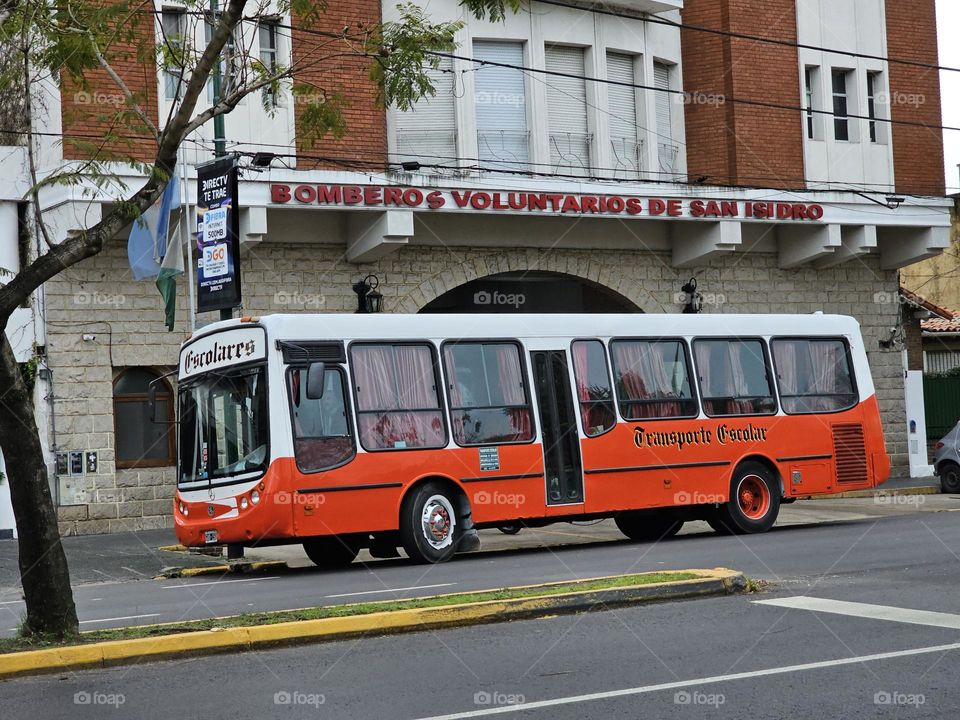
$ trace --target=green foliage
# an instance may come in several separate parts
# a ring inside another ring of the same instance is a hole
[[[488,19],[493,22],[503,21],[509,12],[516,13],[521,8],[521,0],[461,0],[461,5],[465,7],[476,17],[480,19]]]
[[[412,3],[397,5],[401,21],[383,23],[378,33],[372,35],[368,49],[377,61],[371,66],[370,76],[379,86],[378,100],[381,104],[394,106],[402,110],[408,110],[421,97],[435,95],[435,88],[423,70],[428,67],[435,69],[439,66],[440,58],[430,52],[451,52],[455,49],[454,36],[464,25],[462,21],[434,24],[429,22],[423,10]]]

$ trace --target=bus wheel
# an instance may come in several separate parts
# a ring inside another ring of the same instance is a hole
[[[521,530],[523,526],[519,523],[509,523],[507,524],[500,525],[496,528],[502,533],[508,535],[517,535]]]
[[[307,539],[303,543],[303,548],[309,559],[318,567],[330,569],[350,565],[359,553],[359,546],[345,538],[334,536],[326,536]]]
[[[768,468],[763,464],[750,461],[740,465],[734,475],[731,485],[730,497],[727,503],[718,507],[708,518],[708,522],[713,529],[721,534],[747,534],[765,532],[773,526],[777,518],[780,505],[780,496],[778,484]]]
[[[939,470],[941,485],[941,489],[943,493],[956,493],[960,492],[960,466],[951,462],[943,464]]]
[[[683,526],[684,522],[664,513],[624,513],[613,518],[619,530],[631,540],[636,541],[657,541],[675,536]]]
[[[456,504],[449,490],[438,483],[430,482],[419,487],[404,500],[401,511],[400,533],[402,545],[410,559],[417,563],[436,563],[448,560],[454,555],[459,531]]]

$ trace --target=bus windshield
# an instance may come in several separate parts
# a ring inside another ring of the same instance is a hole
[[[209,372],[197,381],[182,387],[179,394],[179,484],[197,486],[213,485],[216,480],[238,481],[249,479],[263,473],[267,464],[268,418],[264,366],[237,372]]]

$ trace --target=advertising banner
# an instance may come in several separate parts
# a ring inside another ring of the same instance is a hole
[[[198,167],[197,242],[197,312],[204,312],[235,308],[241,304],[241,277],[239,247],[238,169],[236,158],[225,158]]]

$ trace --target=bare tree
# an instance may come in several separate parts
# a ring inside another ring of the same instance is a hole
[[[159,199],[177,164],[178,152],[188,135],[216,117],[230,113],[242,99],[254,93],[301,92],[300,72],[338,58],[353,57],[365,62],[380,89],[380,102],[407,108],[420,97],[435,92],[424,70],[439,65],[431,51],[451,51],[459,22],[434,24],[413,3],[399,6],[400,19],[396,22],[349,26],[336,33],[313,31],[306,33],[314,44],[299,65],[266,65],[251,48],[235,41],[241,25],[289,15],[291,24],[311,29],[326,10],[326,3],[306,0],[224,0],[215,14],[206,0],[180,0],[186,17],[209,26],[206,43],[200,48],[183,37],[160,35],[154,45],[139,48],[139,62],[156,78],[156,66],[179,77],[177,96],[166,118],[152,117],[147,99],[133,90],[121,67],[129,67],[129,48],[136,45],[141,22],[156,25],[152,0],[0,0],[0,116],[12,126],[0,126],[0,139],[21,139],[26,144],[30,182],[28,196],[38,236],[38,253],[0,288],[0,447],[8,470],[11,497],[19,535],[19,565],[27,612],[26,633],[63,639],[77,633],[78,622],[28,382],[16,360],[5,330],[12,314],[44,283],[70,267],[101,252],[109,241]],[[123,99],[100,138],[62,138],[83,153],[84,160],[66,162],[54,171],[39,168],[35,128],[41,87],[85,88],[90,76],[106,77]],[[71,183],[96,190],[110,185],[121,197],[97,223],[57,238],[45,220],[39,195],[46,186]],[[319,88],[322,101],[310,104],[300,117],[300,133],[314,139],[344,134],[343,100],[336,88]],[[519,8],[519,0],[462,0],[462,4],[476,16],[496,20]],[[206,108],[201,99],[210,78],[219,75],[224,82],[221,97]],[[143,173],[143,186],[133,189],[121,184],[119,166]],[[131,138],[148,140],[151,157],[146,161]]]

